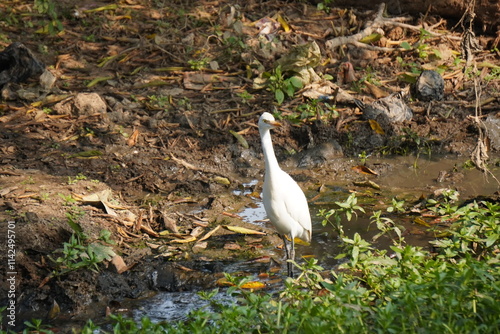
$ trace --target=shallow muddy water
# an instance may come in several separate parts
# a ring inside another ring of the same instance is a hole
[[[305,192],[308,198],[315,198],[309,203],[313,226],[313,238],[310,246],[296,245],[297,256],[317,258],[320,265],[327,269],[331,269],[339,263],[335,258],[340,252],[338,236],[330,225],[322,226],[322,218],[317,216],[320,209],[331,209],[336,201],[344,201],[353,190],[358,194],[359,203],[367,210],[366,214],[361,214],[350,221],[343,222],[345,232],[351,237],[358,232],[365,240],[371,240],[377,232],[375,224],[370,224],[370,216],[374,210],[384,210],[393,198],[404,199],[409,207],[420,198],[429,196],[439,188],[451,188],[460,191],[460,201],[480,196],[489,196],[500,189],[497,183],[492,177],[487,177],[477,170],[462,168],[466,158],[449,157],[421,158],[417,160],[413,157],[398,157],[389,159],[372,159],[366,164],[374,170],[380,170],[378,176],[360,176],[360,179],[369,179],[380,186],[380,190],[355,186],[349,181],[335,181],[327,180],[319,181],[328,189],[319,195],[310,188]],[[135,318],[147,315],[154,321],[169,321],[182,319],[194,308],[206,306],[206,302],[199,297],[196,292],[178,292],[174,293],[161,293],[141,303],[134,313]],[[434,239],[426,232],[427,228],[413,223],[411,215],[406,213],[399,215],[388,215],[405,231],[404,236],[407,243],[428,248],[428,241]],[[239,214],[245,221],[259,226],[272,227],[266,220],[266,215],[262,202],[256,198],[253,205],[244,208]],[[244,185],[244,189],[235,191],[234,195],[247,196],[259,180],[253,180]],[[251,272],[257,268],[248,268],[243,264],[233,264],[225,268],[227,272],[247,271]],[[391,243],[388,237],[381,237],[372,244],[379,249],[388,249]],[[276,257],[278,261],[283,261],[283,250],[271,249],[269,254]],[[222,302],[230,303],[235,301],[223,293],[219,293],[217,298],[223,298]],[[498,167],[491,171],[500,180],[500,171]],[[363,198],[369,193],[369,202],[364,204]],[[352,161],[352,166],[356,165],[356,161]],[[275,285],[269,289],[276,289]],[[351,163],[348,159],[345,164]]]

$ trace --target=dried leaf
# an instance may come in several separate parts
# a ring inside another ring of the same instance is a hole
[[[413,221],[417,224],[425,227],[430,227],[431,225],[421,218],[420,217],[416,217]]]
[[[295,239],[294,237],[294,243],[298,245],[306,246],[310,246],[310,243],[301,239],[296,237]]]
[[[85,151],[73,154],[68,157],[70,158],[96,158],[103,155],[103,154],[101,151],[97,150],[87,150],[89,151]]]
[[[219,229],[220,229],[220,225],[217,226],[206,234],[201,238],[200,238],[198,243],[209,238],[212,235]]]
[[[204,229],[203,227],[199,226],[195,228],[191,231],[190,235],[196,238],[197,237],[201,235],[203,233]]]
[[[360,39],[359,42],[367,44],[370,44],[376,42],[381,39],[382,35],[377,33],[373,33]]]
[[[374,182],[369,180],[364,180],[366,181],[359,181],[353,182],[354,185],[364,187],[369,187],[378,190],[382,189],[381,188],[379,185]]]
[[[119,275],[120,274],[128,270],[128,266],[125,263],[123,259],[120,255],[116,255],[112,258],[111,263],[115,268],[115,269]]]
[[[285,32],[289,32],[290,31],[290,27],[285,19],[279,14],[277,14],[277,21],[278,21]]]
[[[368,88],[370,92],[376,99],[380,99],[388,96],[390,94],[377,86],[374,85],[367,81],[364,82],[364,83],[367,88]]]
[[[116,4],[109,4],[111,5],[107,5],[91,9],[85,10],[82,12],[86,13],[90,13],[103,11],[110,10],[114,10],[118,8],[118,5]]]
[[[60,313],[60,308],[55,299],[53,302],[53,304],[47,315],[48,319],[52,320],[56,318]]]
[[[131,147],[136,145],[139,134],[139,130],[136,129],[132,134],[128,140],[127,141],[127,145]]]
[[[216,285],[222,287],[234,286],[234,284],[230,282],[224,277],[225,278],[221,278],[216,281]]]
[[[245,138],[237,132],[230,130],[229,132],[233,135],[244,148],[248,149],[249,147],[249,145]]]
[[[252,282],[248,282],[241,285],[241,288],[246,289],[261,289],[266,287],[266,286],[263,282],[257,281],[250,281]]]
[[[364,174],[373,175],[377,175],[379,174],[367,167],[362,165],[357,165],[359,166],[352,167],[352,169],[358,172]]]
[[[226,185],[230,185],[231,183],[229,179],[225,177],[216,176],[215,178],[214,176],[214,181],[219,184]]]
[[[233,232],[243,234],[250,234],[265,235],[266,233],[260,231],[249,229],[242,227],[236,226],[224,225],[223,227]]]
[[[105,77],[98,77],[89,82],[86,86],[88,88],[90,88],[103,81],[107,81],[108,80],[113,79],[113,76],[107,76]]]
[[[184,239],[175,239],[170,242],[174,243],[189,243],[197,240],[196,237],[190,236]]]
[[[164,213],[162,211],[162,216],[164,223],[165,228],[174,233],[178,234],[179,232],[177,226],[176,221],[168,216]]]
[[[110,199],[112,192],[109,188],[102,191],[90,194],[82,197],[77,195],[77,199],[85,203],[96,204],[101,204],[104,206],[106,213],[110,215],[117,216],[117,213],[110,207],[113,206],[109,204],[109,197]]]
[[[385,133],[385,132],[382,128],[378,122],[372,119],[368,119],[369,123],[372,130],[376,132],[377,134],[384,135]]]

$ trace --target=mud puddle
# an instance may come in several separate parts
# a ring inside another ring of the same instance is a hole
[[[416,225],[411,214],[388,214],[380,203],[390,203],[392,198],[405,201],[408,208],[423,197],[430,196],[437,190],[443,188],[450,188],[460,191],[460,201],[476,197],[492,195],[499,187],[495,180],[474,169],[464,169],[465,158],[441,156],[431,158],[399,157],[387,159],[373,159],[367,165],[380,172],[380,176],[360,176],[360,179],[369,179],[380,186],[380,190],[363,188],[344,181],[320,180],[306,190],[307,198],[314,198],[310,205],[314,233],[312,243],[309,247],[297,245],[297,257],[316,258],[326,270],[331,270],[339,263],[336,257],[341,251],[339,238],[330,225],[322,226],[322,218],[317,215],[321,209],[331,209],[336,201],[344,201],[351,192],[356,192],[360,203],[368,202],[364,206],[367,212],[350,221],[343,221],[345,231],[351,238],[356,232],[367,240],[371,240],[378,233],[375,224],[370,224],[370,215],[377,210],[383,210],[387,216],[394,220],[403,231],[406,242],[415,246],[429,247],[428,241],[435,239],[426,227]],[[196,291],[162,292],[149,299],[141,301],[134,312],[134,318],[139,319],[143,316],[149,316],[154,322],[184,319],[191,310],[201,307],[209,308],[209,304],[200,297]],[[260,199],[255,198],[254,202],[238,213],[244,221],[260,227],[273,228],[267,220],[264,208]],[[257,268],[248,263],[233,263],[224,267],[224,271],[229,273],[246,272],[256,276],[259,270],[265,270],[265,267]],[[253,192],[259,180],[252,180],[232,193],[239,196],[248,196]],[[392,242],[386,237],[381,237],[372,243],[377,249],[388,249]],[[268,251],[270,255],[278,262],[283,263],[284,259],[282,250],[276,248]],[[234,303],[235,299],[221,292],[217,297],[221,303]],[[318,196],[314,188],[319,184],[324,185],[328,189]],[[346,159],[340,163],[356,165],[354,161]],[[500,179],[500,172],[497,167],[492,173]],[[279,288],[274,285],[267,287],[268,291]]]

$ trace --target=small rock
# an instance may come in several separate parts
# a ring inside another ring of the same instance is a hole
[[[45,69],[45,65],[36,58],[33,54],[23,43],[17,42],[11,44],[0,53],[0,88],[7,83],[15,83],[24,82],[30,78],[34,78],[40,75]]]
[[[380,118],[387,119],[391,123],[398,123],[409,120],[413,117],[413,113],[410,107],[406,103],[404,99],[404,92],[397,92],[376,101],[369,105],[365,104],[359,100],[355,99],[355,103],[363,111],[363,116],[367,119],[373,119],[380,122]]]
[[[413,88],[413,96],[422,101],[442,100],[444,97],[444,80],[441,75],[437,72],[432,70],[424,70],[420,75],[417,80]]]
[[[78,93],[74,99],[74,107],[79,116],[84,115],[102,114],[106,113],[107,108],[106,104],[99,94],[95,93]]]
[[[29,101],[32,101],[38,98],[40,95],[37,89],[31,88],[27,88],[29,89],[21,89],[17,90],[17,96],[22,99]]]
[[[307,150],[300,152],[297,157],[297,166],[301,168],[305,168],[314,167],[320,166],[339,157],[343,156],[342,148],[336,140],[331,140],[326,142]]]
[[[40,84],[43,90],[47,91],[51,89],[54,85],[56,81],[56,77],[49,70],[45,70],[40,77]]]
[[[490,140],[491,146],[492,148],[500,151],[500,114],[494,115],[495,114],[490,114],[486,119],[484,122],[484,127],[485,125],[487,135]]]

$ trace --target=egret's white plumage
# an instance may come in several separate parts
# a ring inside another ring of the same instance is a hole
[[[274,152],[271,138],[270,129],[281,126],[270,113],[264,112],[259,120],[259,129],[265,161],[265,175],[263,189],[263,201],[267,216],[283,239],[288,259],[294,259],[295,252],[294,247],[294,238],[297,237],[310,243],[312,230],[311,225],[311,220],[307,200],[303,192],[297,183],[285,172],[280,168]],[[286,246],[286,240],[285,235],[289,236],[291,240],[291,251],[289,252]],[[288,262],[288,272],[289,276],[293,276],[292,269],[292,264]]]

